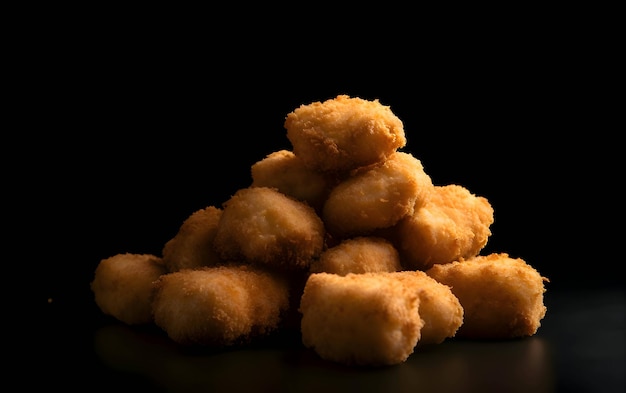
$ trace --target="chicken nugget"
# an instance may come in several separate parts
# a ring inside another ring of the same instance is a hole
[[[544,282],[549,281],[521,258],[511,258],[507,253],[494,253],[487,255],[464,259],[447,264],[436,264],[425,272],[438,281],[451,287],[452,292],[456,295],[464,309],[464,322],[455,336],[476,339],[501,339],[530,336],[536,333],[547,310],[543,300],[545,289]]]
[[[287,150],[279,150],[268,155],[264,158],[251,166],[252,186],[257,187],[266,187],[275,188],[282,193],[307,203],[319,211],[332,187],[335,183],[334,177],[311,169],[305,166],[302,160],[291,151]]]
[[[90,284],[90,288],[95,297],[95,302],[103,313],[129,325],[149,324],[153,321],[151,310],[152,283],[167,271],[161,258],[151,254],[122,253],[101,260],[96,268],[93,280]]]
[[[287,131],[287,137],[291,143],[295,154],[302,159],[306,166],[318,171],[344,173],[360,167],[382,162],[391,154],[406,144],[406,139],[402,121],[392,112],[389,106],[382,105],[378,99],[371,101],[345,95],[340,95],[335,98],[300,106],[286,116],[284,125]]]
[[[421,338],[417,345],[421,347],[432,344],[439,344],[448,338],[455,337],[457,331],[463,323],[463,317],[464,311],[459,299],[455,296],[450,287],[439,282],[422,271],[400,271],[392,275],[414,290],[419,294],[420,300],[419,315],[425,323],[421,330]]]
[[[213,242],[222,210],[214,206],[209,206],[193,213],[183,222],[175,236],[165,243],[162,252],[163,261],[169,272],[173,272],[183,269],[191,269],[206,266],[214,266],[224,263],[214,248]]]
[[[383,271],[391,272],[401,270],[401,265],[399,255],[397,251],[390,241],[379,237],[357,237],[344,240],[338,244],[323,251],[319,258],[311,263],[310,270],[311,273],[317,273],[324,272],[345,275],[349,273],[361,273]]]
[[[429,197],[421,207],[415,209],[414,213],[402,219],[394,229],[394,242],[401,256],[404,268],[408,270],[426,270],[435,264],[444,264],[463,258],[476,256],[485,246],[491,233],[490,227],[494,220],[494,210],[486,198],[473,194],[466,188],[459,185],[452,184],[443,186],[435,186]]]
[[[249,343],[256,337],[266,336],[278,328],[282,312],[287,309],[289,302],[289,292],[287,282],[280,276],[253,266],[228,264],[222,266],[187,269],[163,275],[154,284],[155,290],[152,305],[155,324],[163,329],[172,340],[183,345],[197,345],[221,347],[232,345],[241,345]]]
[[[376,366],[391,365],[402,363],[410,356],[420,338],[420,331],[424,323],[419,315],[419,297],[417,293],[390,276],[376,273],[348,274],[344,276],[328,273],[314,273],[309,276],[302,295],[299,310],[302,314],[301,325],[302,341],[306,348],[311,348],[323,359],[349,365]]]
[[[360,171],[352,176],[344,180],[332,189],[323,207],[322,217],[329,233],[339,238],[351,237],[370,234],[378,229],[390,227],[396,224],[400,219],[413,214],[415,209],[421,207],[429,197],[434,187],[430,176],[425,173],[420,160],[408,153],[396,152],[389,157],[384,163],[364,171]]]
[[[214,246],[222,259],[241,261],[284,269],[308,269],[312,260],[320,255],[324,247],[325,229],[322,220],[312,207],[305,203],[287,196],[272,188],[264,187],[247,187],[239,190],[228,200],[223,205],[222,213],[214,240]]]

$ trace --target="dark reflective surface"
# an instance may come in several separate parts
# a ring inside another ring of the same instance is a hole
[[[191,352],[182,350],[156,332],[138,332],[134,329],[118,325],[110,325],[97,330],[94,336],[95,351],[103,365],[122,374],[127,373],[144,380],[146,384],[159,387],[166,391],[183,391],[201,389],[222,389],[276,391],[304,391],[357,389],[362,391],[390,389],[397,391],[412,389],[431,391],[494,391],[503,389],[507,391],[554,391],[555,377],[548,341],[539,337],[503,342],[450,342],[426,349],[419,349],[404,363],[396,366],[379,368],[355,368],[323,361],[313,353],[302,348],[297,333],[283,334],[280,342],[270,341],[245,349]]]
[[[624,315],[626,311],[624,291],[620,289],[548,292],[546,296],[547,314],[536,336],[521,339],[497,341],[479,341],[451,339],[439,345],[416,349],[406,362],[395,366],[376,368],[350,367],[325,361],[302,346],[298,331],[284,331],[244,347],[220,349],[184,348],[174,343],[157,327],[130,327],[100,315],[91,307],[81,320],[71,322],[67,317],[75,312],[58,304],[49,304],[51,327],[47,332],[45,366],[48,384],[83,388],[92,391],[110,391],[123,388],[160,392],[232,391],[311,392],[377,391],[468,392],[623,392],[625,359],[624,350]]]

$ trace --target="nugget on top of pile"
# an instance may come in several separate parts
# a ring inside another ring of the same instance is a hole
[[[501,253],[480,255],[490,236],[495,213],[488,200],[457,184],[435,185],[418,158],[401,150],[407,143],[402,121],[386,106],[379,102],[343,95],[301,106],[287,115],[284,125],[293,150],[273,151],[251,166],[251,184],[235,192],[219,206],[212,205],[191,213],[158,255],[124,252],[99,261],[91,286],[99,310],[127,324],[155,324],[180,345],[239,346],[283,329],[299,328],[304,346],[326,360],[351,365],[379,366],[402,363],[417,349],[456,337],[468,339],[504,339],[535,335],[547,311],[543,300],[545,278],[524,260]]]

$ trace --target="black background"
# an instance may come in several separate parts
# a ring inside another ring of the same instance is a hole
[[[622,288],[624,280],[619,274],[622,214],[619,187],[621,181],[620,146],[612,120],[618,108],[610,93],[614,90],[615,52],[585,26],[546,27],[522,22],[460,28],[408,28],[394,35],[372,28],[337,28],[321,36],[321,25],[311,25],[307,38],[289,31],[295,27],[282,25],[273,33],[246,33],[238,39],[223,29],[192,26],[169,28],[157,22],[142,27],[118,19],[91,25],[89,21],[38,32],[15,59],[19,85],[13,99],[19,119],[17,143],[20,171],[10,170],[9,180],[16,179],[10,212],[12,232],[22,234],[10,245],[24,260],[26,273],[37,272],[38,303],[46,309],[48,329],[55,344],[52,355],[72,333],[81,336],[103,322],[88,286],[99,260],[123,252],[158,254],[189,214],[208,205],[218,206],[251,181],[250,166],[273,151],[290,148],[283,125],[286,114],[299,106],[343,94],[381,101],[403,121],[409,151],[419,158],[436,185],[456,183],[489,200],[496,212],[491,237],[482,253],[503,252],[524,259],[548,279],[546,295],[578,294]],[[618,292],[617,301],[623,310],[623,292]]]
[[[207,41],[202,50],[170,44],[167,49],[125,39],[93,41],[90,48],[68,47],[85,55],[65,58],[55,50],[45,60],[58,65],[34,77],[39,81],[33,96],[42,111],[29,113],[43,131],[31,148],[38,160],[30,168],[29,183],[34,189],[31,210],[42,216],[41,234],[49,256],[66,258],[65,264],[47,264],[48,290],[53,298],[60,279],[70,286],[84,286],[100,259],[122,252],[157,253],[189,214],[208,205],[220,205],[238,189],[251,183],[250,166],[273,151],[291,148],[283,124],[287,114],[299,106],[343,94],[381,101],[403,121],[407,140],[406,150],[418,157],[435,184],[457,183],[488,199],[496,211],[491,237],[483,252],[505,252],[524,259],[551,280],[550,287],[595,286],[622,282],[614,273],[613,248],[619,237],[609,224],[621,210],[617,206],[618,146],[608,119],[613,105],[604,92],[607,81],[601,66],[588,66],[588,54],[577,46],[509,38],[489,41],[454,41],[425,53],[404,49],[393,54],[405,56],[389,59],[366,52],[334,54],[321,45],[289,52],[289,47],[264,54],[264,41],[238,49],[248,55],[231,58]],[[308,57],[328,60],[307,63]]]

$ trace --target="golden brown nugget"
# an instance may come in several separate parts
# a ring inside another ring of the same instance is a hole
[[[222,210],[214,206],[209,206],[193,213],[182,223],[176,235],[165,244],[162,251],[162,255],[163,261],[169,272],[172,272],[184,269],[191,269],[206,266],[215,266],[223,263],[213,245],[213,241],[216,233],[219,220],[221,216]]]
[[[172,340],[182,345],[198,345],[222,347],[232,345],[240,345],[249,343],[256,337],[267,335],[278,328],[282,313],[289,306],[289,292],[287,283],[279,276],[249,265],[224,265],[215,267],[205,267],[192,270],[186,269],[164,275],[154,284],[155,290],[152,306],[156,325],[163,329]]]
[[[252,186],[257,187],[266,187],[275,188],[282,193],[293,197],[299,200],[306,202],[317,210],[320,210],[327,196],[335,182],[334,177],[313,170],[305,166],[302,160],[291,151],[287,150],[279,150],[268,155],[261,160],[253,164],[251,168]]]
[[[345,275],[349,273],[360,273],[384,271],[389,272],[398,271],[402,269],[399,256],[397,251],[390,241],[377,237],[357,237],[344,240],[338,244],[323,251],[319,258],[311,263],[310,270],[311,273],[317,273],[324,272]]]
[[[344,238],[370,234],[377,229],[391,227],[403,218],[412,215],[414,211],[425,203],[434,188],[431,178],[425,172],[420,160],[408,153],[396,152],[383,163],[364,171],[360,171],[352,176],[344,180],[332,189],[323,207],[322,217],[329,233],[340,238]]]
[[[266,187],[249,187],[237,191],[223,206],[222,213],[214,240],[214,246],[222,259],[241,261],[284,269],[308,269],[312,260],[318,257],[323,250],[325,233],[324,224],[313,208],[307,204],[287,196],[274,189]]]
[[[405,269],[410,270],[426,270],[435,264],[444,264],[463,258],[467,258],[475,256],[484,248],[491,234],[490,226],[494,221],[494,210],[486,198],[473,194],[463,186],[451,184],[443,186],[436,186],[423,206],[416,208],[413,214],[401,220],[394,229],[396,235],[394,242],[400,253]]]
[[[435,265],[425,273],[442,283],[451,287],[452,292],[456,295],[464,309],[464,321],[457,333],[457,337],[477,339],[501,339],[530,336],[536,333],[547,310],[543,300],[545,289],[544,282],[549,281],[522,259],[509,257],[507,253],[495,253],[485,256],[479,256],[446,264]]]
[[[421,347],[426,345],[435,344],[439,344],[448,338],[453,338],[462,324],[464,311],[459,299],[455,296],[450,287],[439,282],[422,271],[400,271],[392,275],[414,290],[419,294],[420,300],[419,315],[425,323],[421,330],[421,338],[417,345]]]
[[[299,309],[302,314],[301,327],[302,340],[305,347],[313,349],[322,359],[350,365],[375,366],[392,365],[402,363],[410,356],[419,340],[423,322],[419,315],[419,295],[395,278],[377,273],[349,274],[345,276],[328,273],[314,273],[309,276],[302,295]]]
[[[284,125],[287,131],[287,137],[291,143],[295,154],[302,159],[306,166],[318,171],[344,173],[360,167],[382,162],[391,154],[406,144],[406,139],[402,121],[392,112],[389,106],[382,105],[377,99],[372,101],[346,95],[340,95],[334,98],[301,106],[287,115]]]
[[[93,280],[89,285],[95,297],[95,301],[102,312],[130,325],[147,324],[153,322],[151,308],[152,282],[156,280],[167,271],[160,257],[150,254],[144,254],[122,253],[101,260],[97,266]]]

